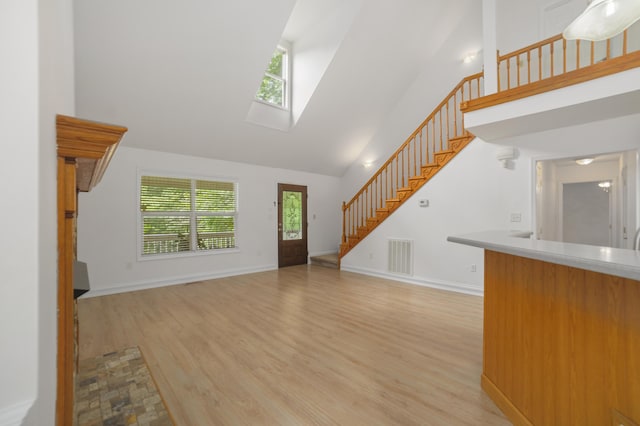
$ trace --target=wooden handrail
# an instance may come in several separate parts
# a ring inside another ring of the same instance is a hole
[[[413,179],[425,175],[431,176],[433,167],[449,160],[441,156],[451,156],[450,141],[459,137],[470,137],[464,126],[464,113],[589,80],[640,66],[640,51],[629,52],[628,29],[620,35],[603,42],[591,42],[585,52],[580,41],[568,41],[557,35],[504,55],[497,52],[498,93],[482,97],[483,72],[465,78],[458,84],[361,188],[348,203],[343,203],[343,226],[342,243],[348,246],[341,256],[378,223],[377,210],[381,211],[383,216],[395,208],[413,188],[406,188]],[[602,59],[596,59],[602,50]],[[371,218],[373,226],[367,224]],[[501,80],[506,77],[505,85]]]
[[[393,162],[393,161],[406,147],[424,128],[451,99],[456,92],[466,83],[481,79],[484,75],[484,72],[480,72],[464,78],[445,98],[432,112],[416,129],[394,153],[389,158],[363,186],[348,203],[343,203],[343,210],[347,209],[347,206],[353,204],[356,200],[372,182],[374,182],[384,169]],[[479,93],[477,97],[480,97]]]
[[[513,57],[518,56],[522,54],[536,49],[563,39],[562,34],[557,35],[553,36],[541,41],[534,43],[530,45],[509,53],[502,55],[498,54],[498,62],[501,62]]]
[[[463,112],[467,112],[517,99],[585,81],[639,66],[634,64],[638,49],[629,51],[629,28],[622,33],[604,41],[596,42],[580,40],[566,40],[559,34],[504,55],[497,54],[498,79],[497,83],[498,93],[466,102],[462,108]]]
[[[421,176],[423,167],[434,163],[437,153],[450,151],[449,140],[468,135],[464,128],[464,118],[460,109],[460,103],[482,96],[483,72],[463,78],[404,142],[369,179],[348,203],[343,203],[343,223],[342,244],[348,243],[350,238],[359,236],[362,228],[366,228],[369,220],[375,218],[378,210],[386,207],[388,202],[398,202],[399,190],[409,187],[413,177]]]

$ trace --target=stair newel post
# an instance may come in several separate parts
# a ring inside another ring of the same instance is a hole
[[[459,112],[460,110],[461,130],[461,134],[463,134],[465,130],[464,121],[464,112],[463,114],[460,108],[460,104],[459,103],[457,108]],[[469,99],[471,98],[472,92],[472,80],[469,80],[468,85],[469,83]],[[463,83],[461,96],[462,98],[462,102],[464,102],[464,85]]]
[[[446,131],[445,140],[447,140],[448,141],[450,139],[449,132],[450,115],[449,112],[450,107],[449,106],[450,102],[448,101],[447,100],[446,107],[446,117],[445,121],[446,127]]]
[[[356,209],[355,214],[356,220],[354,233],[357,234],[359,226],[360,226],[360,208],[361,198],[361,194],[359,194],[356,200]]]
[[[434,116],[431,121],[432,121],[432,137],[430,147],[429,161],[426,163],[430,163],[432,160],[434,152],[435,154],[436,134],[436,125],[435,116]]]
[[[384,179],[382,182],[382,174],[381,177],[381,185],[385,186],[381,186],[380,197],[380,208],[384,207],[383,204],[383,197],[385,193],[386,195],[386,189],[388,178],[388,174],[387,167],[385,167],[384,172]]]
[[[346,208],[347,210],[346,202],[343,201],[342,206],[343,215],[342,232],[342,243],[345,244],[346,242]]]
[[[370,199],[369,210],[369,215],[368,215],[370,218],[373,217],[374,205],[376,197],[376,187],[377,175],[373,182],[372,180],[371,189]]]
[[[458,110],[457,95],[457,91],[456,91],[453,98],[454,112],[453,116],[454,118],[453,126],[454,132],[454,137],[457,137],[458,133],[457,120]]]
[[[443,130],[443,113],[442,108],[439,113],[439,134],[440,138],[439,143],[439,147],[438,151],[444,150],[443,149],[443,135],[444,137]]]
[[[399,173],[398,162],[398,158],[397,155],[394,159],[396,175],[395,178],[395,186],[392,180],[391,186],[392,196],[393,198],[394,196],[394,189],[398,189],[397,188],[399,184]]]
[[[370,186],[367,186],[367,188],[365,194],[363,214],[363,226],[366,226],[368,217],[369,217],[369,194]]]
[[[420,140],[419,138],[418,140],[418,135],[416,135],[413,140],[413,155],[414,153],[413,160],[413,171],[411,175],[412,176],[416,176],[417,174],[417,165],[418,153],[417,155],[418,149],[418,144]]]
[[[538,52],[538,80],[540,80],[543,78],[542,59],[542,46],[539,46],[537,50]],[[497,89],[500,90],[500,88]]]
[[[423,163],[423,130],[424,130],[426,126],[420,129],[419,145],[420,144],[419,158],[419,162],[416,163],[416,169],[415,174],[416,176],[420,174],[421,167]]]
[[[400,174],[400,179],[399,184],[396,188],[396,189],[404,187],[405,162],[405,149],[407,148],[403,148],[399,154],[399,164],[400,170],[399,168]]]

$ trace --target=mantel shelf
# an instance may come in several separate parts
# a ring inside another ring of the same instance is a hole
[[[58,285],[57,304],[58,314],[56,416],[56,425],[73,425],[74,405],[74,380],[77,327],[74,320],[74,273],[74,262],[76,258],[76,222],[78,191],[88,192],[100,181],[119,143],[127,128],[57,114],[56,120],[57,166],[57,226],[58,248]]]
[[[62,115],[58,115],[56,119],[57,139],[57,152],[60,157],[76,159],[78,168],[77,173],[77,190],[84,192],[90,191],[101,179],[121,138],[128,129],[125,127],[86,120]]]

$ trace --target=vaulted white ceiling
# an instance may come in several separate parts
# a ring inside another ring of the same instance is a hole
[[[288,133],[256,125],[245,120],[266,64],[285,30],[295,52],[295,41],[318,20],[329,19],[341,2],[337,0],[235,0],[231,1],[213,0],[76,0],[74,4],[76,63],[76,110],[79,117],[126,125],[129,129],[123,144],[128,146],[341,176],[375,134],[385,117],[444,42],[455,35],[455,26],[462,25],[455,13],[470,0],[350,0],[362,3],[298,121]]]

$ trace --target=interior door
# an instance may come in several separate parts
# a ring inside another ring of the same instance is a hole
[[[298,185],[284,184],[279,183],[278,186],[278,263],[279,267],[284,267],[302,264],[306,264],[308,255],[307,246],[307,187]]]
[[[562,233],[564,242],[612,247],[611,235],[612,221],[611,209],[610,187],[603,188],[599,186],[599,181],[592,182],[568,183],[563,184],[562,199]]]

